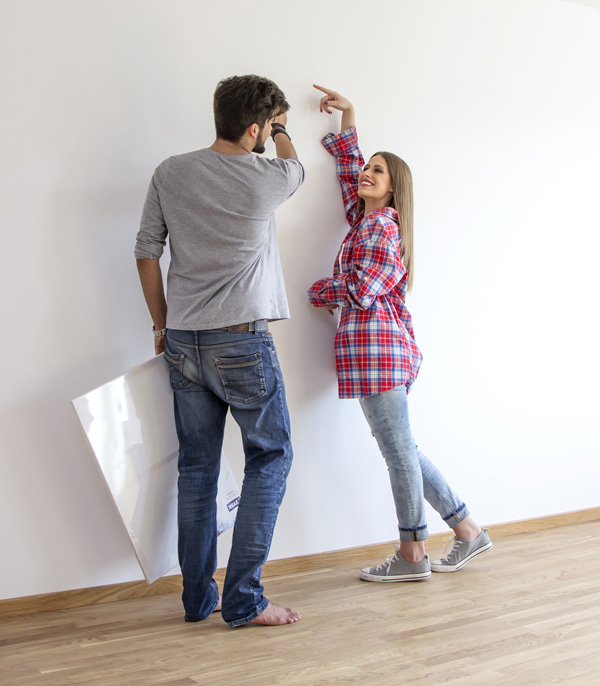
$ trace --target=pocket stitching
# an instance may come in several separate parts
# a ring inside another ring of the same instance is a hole
[[[266,376],[265,378],[263,361],[261,352],[256,352],[251,355],[235,358],[222,358],[214,357],[213,361],[217,369],[225,394],[226,400],[230,402],[239,402],[245,404],[250,404],[264,397],[267,393]],[[247,381],[233,382],[229,381],[225,373],[226,369],[241,369],[246,367],[256,367],[258,374],[258,378]],[[234,395],[235,389],[252,384],[256,384],[258,381],[259,392],[252,396],[248,397],[243,397],[239,395]],[[231,360],[230,364],[226,360]]]
[[[183,389],[192,382],[183,374],[183,369],[185,357],[185,353],[178,353],[179,360],[175,358],[165,350],[163,354],[169,370],[170,381],[172,388]],[[174,378],[174,373],[181,376],[181,380]]]

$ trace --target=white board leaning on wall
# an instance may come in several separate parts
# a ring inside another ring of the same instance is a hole
[[[149,584],[177,567],[177,469],[178,443],[173,414],[172,397],[167,368],[161,355],[141,364],[125,374],[79,397],[72,402],[124,525],[145,578]],[[240,493],[226,458],[223,453],[218,486],[217,509],[217,531],[221,533],[234,525]]]

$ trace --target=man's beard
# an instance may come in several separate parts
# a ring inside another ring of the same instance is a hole
[[[259,134],[256,144],[253,149],[252,152],[256,153],[261,154],[265,152],[265,139],[261,136],[263,135]]]

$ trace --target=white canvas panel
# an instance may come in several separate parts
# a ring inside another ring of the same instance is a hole
[[[177,537],[176,504],[178,443],[174,422],[172,397],[167,366],[160,355],[110,382],[72,401],[125,527],[146,580],[151,583],[177,566]],[[219,533],[233,525],[239,499],[239,491],[224,454],[221,461],[217,517]]]

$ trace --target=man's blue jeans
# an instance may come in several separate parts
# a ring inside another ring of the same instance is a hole
[[[214,611],[218,602],[218,589],[213,577],[217,564],[216,494],[226,415],[229,409],[241,429],[245,458],[245,473],[222,596],[222,617],[231,627],[247,623],[263,612],[268,605],[260,582],[261,568],[267,558],[292,459],[289,418],[283,381],[273,341],[266,321],[256,322],[256,332],[230,333],[224,329],[201,331],[167,330],[165,357],[169,366],[171,386],[174,392],[175,421],[180,445],[178,496],[179,557],[183,578],[183,604],[187,621],[201,621]]]
[[[419,449],[414,440],[409,421],[406,386],[399,386],[388,391],[361,399],[360,404],[387,465],[397,513],[400,541],[423,541],[429,537],[425,515],[425,499],[437,511],[451,529],[470,514],[467,507],[453,491],[440,472]]]

